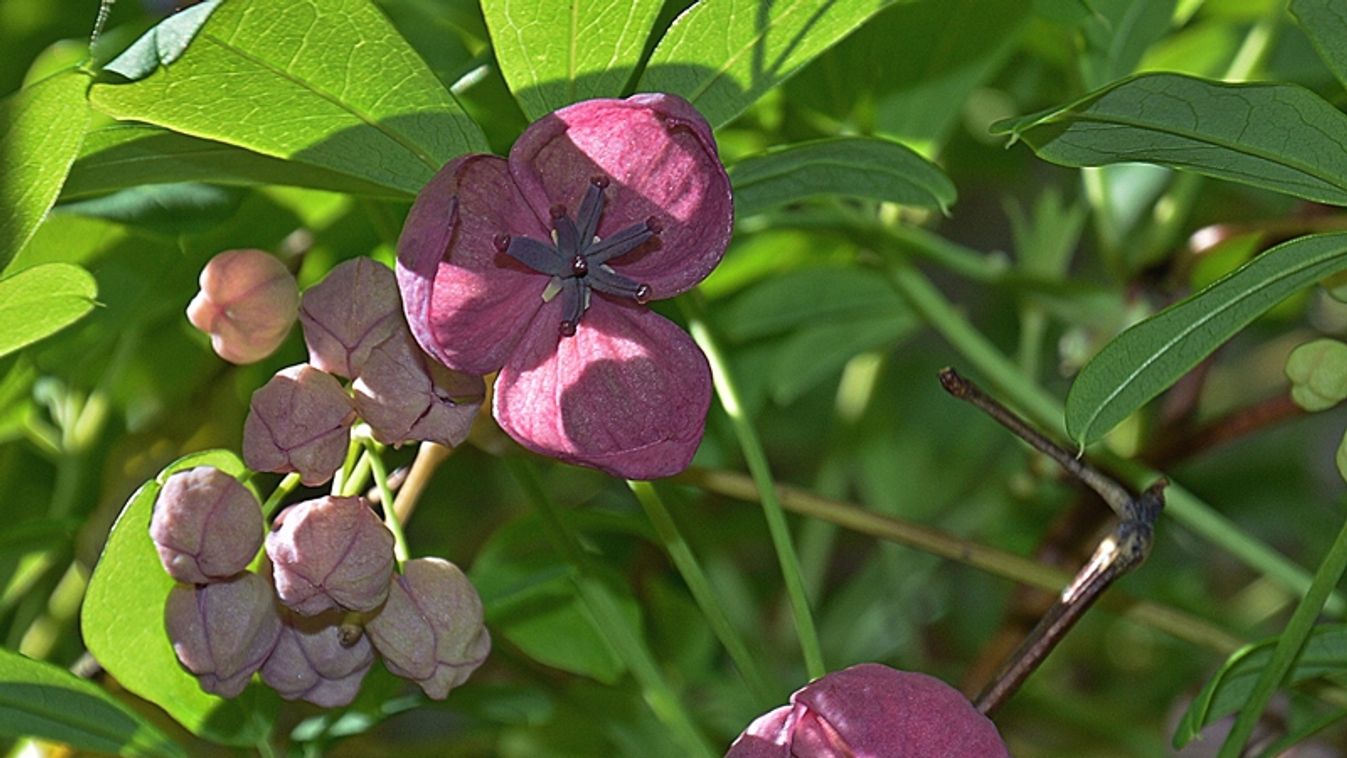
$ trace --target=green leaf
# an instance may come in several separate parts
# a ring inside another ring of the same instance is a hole
[[[145,124],[114,124],[90,130],[61,192],[62,200],[75,199],[143,185],[188,182],[206,182],[235,185],[287,185],[373,197],[405,200],[413,196],[411,192],[383,186],[342,173],[270,157],[228,144],[192,137]]]
[[[1082,21],[1081,30],[1085,48],[1079,60],[1086,88],[1094,88],[1132,73],[1148,48],[1163,36],[1168,29],[1174,12],[1175,0],[1150,0],[1144,3],[1132,0],[1095,0],[1092,14]]]
[[[1145,74],[1106,87],[1070,105],[1031,116],[999,122],[992,131],[1025,140],[1042,159],[1067,166],[1093,166],[1138,161],[1179,168],[1324,203],[1347,206],[1347,116],[1305,88],[1287,84],[1225,84],[1172,74]]]
[[[37,737],[67,744],[78,749],[129,756],[186,756],[185,752],[138,714],[115,700],[94,684],[52,664],[31,659],[10,650],[0,649],[0,734],[8,738]]]
[[[910,317],[910,309],[883,276],[873,271],[847,266],[809,266],[771,277],[749,288],[724,307],[718,319],[729,339],[739,342],[783,333],[820,324],[846,324],[855,320],[882,317],[898,320]]]
[[[82,200],[58,206],[55,213],[69,213],[142,227],[171,237],[206,232],[220,227],[239,211],[244,195],[243,190],[198,183],[176,183],[172,184],[150,184],[128,188],[109,195]]]
[[[741,160],[729,169],[734,188],[736,212],[740,217],[819,196],[836,195],[867,198],[921,207],[936,207],[946,212],[957,196],[955,187],[939,168],[903,145],[885,140],[861,137],[844,137],[799,143]]]
[[[140,80],[128,83],[97,82],[90,91],[90,101],[99,109],[119,119],[140,121],[355,178],[400,193],[416,193],[442,165],[458,155],[486,149],[484,136],[390,23],[368,0],[299,0],[278,5],[257,0],[231,0],[215,9],[180,58]]]
[[[1241,329],[1293,293],[1347,267],[1347,232],[1297,238],[1271,249],[1211,285],[1123,332],[1090,360],[1076,378],[1067,397],[1065,419],[1068,435],[1083,445],[1099,439],[1114,426],[1172,384]]]
[[[93,276],[83,268],[72,264],[53,263],[26,269],[0,280],[0,357],[47,337],[77,321],[94,307],[97,287]]]
[[[744,3],[737,0],[701,0],[678,17],[653,52],[637,90],[678,93],[692,102],[714,127],[723,126],[748,108],[754,101],[842,39],[895,0],[799,0],[771,3]]]
[[[253,685],[239,698],[228,700],[206,693],[177,660],[164,627],[164,604],[175,582],[164,570],[148,532],[153,507],[161,486],[174,472],[208,464],[237,477],[248,471],[235,454],[225,450],[210,450],[181,457],[135,491],[115,522],[91,578],[81,612],[81,628],[87,649],[124,688],[160,706],[192,733],[226,745],[251,746],[267,733],[274,714],[273,696],[258,702],[264,688]]]
[[[29,240],[57,198],[62,184],[79,150],[90,117],[84,96],[90,80],[83,74],[72,71],[56,75],[20,91],[0,103],[0,271]]]
[[[542,0],[515,3],[508,0],[483,0],[481,7],[502,72],[527,117],[535,120],[565,105],[584,99],[620,96],[639,59],[652,26],[662,4],[661,0],[631,0],[619,3],[606,3]]]
[[[773,370],[769,376],[769,387],[773,400],[780,405],[787,405],[829,378],[838,376],[849,361],[863,352],[891,345],[915,332],[920,323],[911,313],[896,316],[874,315],[844,323],[828,323],[810,326],[787,338],[776,353]]]
[[[118,74],[130,80],[137,80],[152,74],[159,66],[171,64],[179,58],[210,15],[220,5],[220,0],[206,0],[170,16],[140,38],[115,59],[105,65],[104,70]]]
[[[1313,44],[1320,56],[1341,83],[1347,86],[1347,11],[1339,0],[1291,0],[1289,9]]]

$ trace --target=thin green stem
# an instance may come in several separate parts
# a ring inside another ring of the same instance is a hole
[[[262,506],[263,519],[270,519],[285,497],[289,495],[300,483],[301,479],[300,474],[293,472],[288,474],[281,480]]]
[[[340,491],[334,491],[334,495],[353,496],[359,494],[367,485],[370,477],[371,461],[371,453],[367,450],[363,450],[349,477],[344,483]]]
[[[1219,758],[1238,758],[1257,725],[1266,706],[1290,671],[1330,594],[1347,570],[1347,521],[1345,521],[1328,554],[1320,565],[1307,592],[1296,608],[1279,638],[1269,663],[1260,673],[1251,695],[1239,712],[1234,725],[1219,753]]]
[[[895,256],[890,258],[889,274],[894,285],[924,320],[976,369],[982,379],[1022,413],[1060,439],[1063,435],[1063,411],[1058,401],[1022,374],[1017,367],[968,322],[910,262]],[[1166,513],[1176,521],[1297,594],[1305,592],[1311,583],[1311,575],[1305,569],[1243,531],[1173,480],[1166,492]],[[1148,486],[1162,475],[1140,463],[1102,452],[1094,457],[1101,467],[1113,471],[1138,489]],[[1334,594],[1328,605],[1330,611],[1339,615],[1347,606],[1340,595]]]
[[[769,533],[777,556],[809,677],[815,680],[826,673],[819,641],[804,588],[803,576],[784,513],[774,491],[774,482],[765,451],[750,420],[743,409],[737,387],[729,371],[727,362],[702,314],[699,303],[691,302],[694,298],[681,298],[692,336],[708,358],[716,392],[722,406],[732,423],[748,468],[758,488]]]
[[[599,578],[586,557],[578,536],[550,500],[530,462],[518,456],[506,456],[505,462],[544,524],[544,532],[562,558],[571,568],[570,577],[583,604],[597,622],[598,630],[632,673],[641,688],[645,700],[656,716],[669,730],[687,754],[710,756],[714,754],[709,744],[701,734],[678,696],[662,675],[657,663],[637,631],[622,613],[610,591]]]
[[[743,638],[733,626],[719,598],[654,485],[644,481],[628,481],[628,485],[644,509],[662,543],[679,571],[712,630],[730,655],[750,692],[759,705],[765,707],[774,702],[775,694]]]
[[[334,495],[338,495],[344,492],[346,484],[353,472],[353,469],[357,462],[359,454],[363,451],[361,440],[355,435],[350,435],[347,452],[342,465],[337,471],[332,481],[331,490]]]
[[[394,537],[394,553],[399,569],[409,558],[409,554],[405,534],[394,507],[394,495],[388,483],[387,472],[382,459],[378,443],[372,440],[366,440],[366,451],[376,487],[379,493],[385,516],[385,524]]]

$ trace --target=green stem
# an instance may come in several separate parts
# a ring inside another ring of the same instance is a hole
[[[382,459],[378,444],[372,440],[366,440],[366,449],[375,484],[380,495],[385,517],[385,524],[394,537],[394,554],[399,568],[410,558],[404,531],[394,508],[394,496],[387,480],[387,471]]]
[[[270,519],[285,497],[299,485],[301,479],[300,474],[291,472],[281,480],[262,506],[262,511],[264,519]]]
[[[700,303],[691,302],[694,298],[681,298],[692,336],[708,358],[716,392],[722,406],[732,423],[748,468],[758,488],[769,533],[777,556],[809,677],[815,680],[826,673],[819,641],[805,592],[801,568],[784,514],[774,490],[774,482],[764,449],[751,422],[744,411],[736,385],[729,372],[726,360],[701,313]]]
[[[361,454],[349,477],[344,483],[340,491],[334,491],[334,495],[353,496],[359,494],[367,485],[370,477],[371,461],[371,453],[365,449]]]
[[[644,481],[628,481],[628,485],[644,509],[666,550],[675,564],[713,631],[731,657],[750,692],[761,708],[775,702],[775,694],[744,640],[732,624],[710,582],[676,524],[654,485]]]
[[[332,494],[339,495],[345,491],[346,483],[353,473],[353,469],[357,462],[359,454],[364,451],[361,441],[356,435],[351,435],[348,444],[348,449],[342,465],[337,471],[332,481],[331,490]]]
[[[923,319],[977,370],[983,379],[1007,401],[1040,426],[1059,438],[1063,436],[1063,411],[1057,400],[1021,374],[1015,365],[970,324],[910,262],[893,257],[888,268],[892,282]],[[1232,554],[1251,567],[1298,594],[1305,592],[1312,581],[1308,571],[1243,531],[1200,499],[1172,480],[1166,492],[1166,513],[1188,529]],[[1103,452],[1095,457],[1098,463],[1126,478],[1135,487],[1143,489],[1162,475],[1139,463]],[[1340,595],[1334,594],[1328,605],[1330,611],[1339,615],[1347,606]]]
[[[1331,592],[1347,570],[1347,521],[1345,521],[1327,556],[1321,564],[1307,592],[1295,610],[1279,638],[1268,665],[1262,670],[1249,698],[1239,712],[1234,726],[1222,746],[1218,758],[1238,758],[1257,725],[1264,709],[1291,669]]]
[[[505,462],[543,522],[545,534],[571,570],[570,574],[582,603],[597,622],[599,632],[627,666],[640,686],[647,704],[689,755],[714,755],[711,747],[697,729],[690,715],[672,688],[663,677],[654,658],[637,632],[621,612],[609,589],[599,579],[585,555],[578,536],[549,499],[531,463],[518,456],[506,456]]]

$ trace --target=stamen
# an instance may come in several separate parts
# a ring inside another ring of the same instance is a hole
[[[610,181],[608,177],[601,175],[590,178],[590,184],[600,189],[606,189],[609,185]]]
[[[653,234],[658,234],[662,232],[664,228],[663,222],[657,217],[652,215],[646,219],[645,223],[648,230]]]
[[[497,234],[492,238],[493,245],[497,251],[503,253],[507,251],[510,245],[511,241],[510,235],[501,233],[503,234]]]
[[[647,304],[652,293],[649,285],[644,284],[640,284],[637,289],[634,298],[637,303],[642,305]]]
[[[648,226],[643,224],[636,224],[614,233],[586,249],[585,255],[591,264],[603,263],[629,252],[644,243],[655,235]]]
[[[578,225],[577,236],[580,243],[587,245],[592,244],[605,203],[603,190],[609,185],[607,177],[598,176],[591,179],[590,184],[581,203],[577,220]]]
[[[559,333],[564,337],[570,337],[575,335],[576,331],[576,324],[573,322],[563,320],[560,324]]]

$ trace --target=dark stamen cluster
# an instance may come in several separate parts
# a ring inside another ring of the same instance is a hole
[[[639,247],[662,231],[662,226],[653,215],[642,223],[632,225],[599,240],[595,235],[604,207],[604,190],[610,182],[605,176],[591,179],[575,220],[569,216],[564,205],[550,208],[554,231],[554,244],[548,244],[531,238],[499,234],[492,239],[495,248],[536,271],[552,276],[562,299],[563,319],[559,325],[562,336],[573,336],[578,324],[589,304],[591,290],[645,304],[651,295],[650,287],[618,274],[606,263]]]

